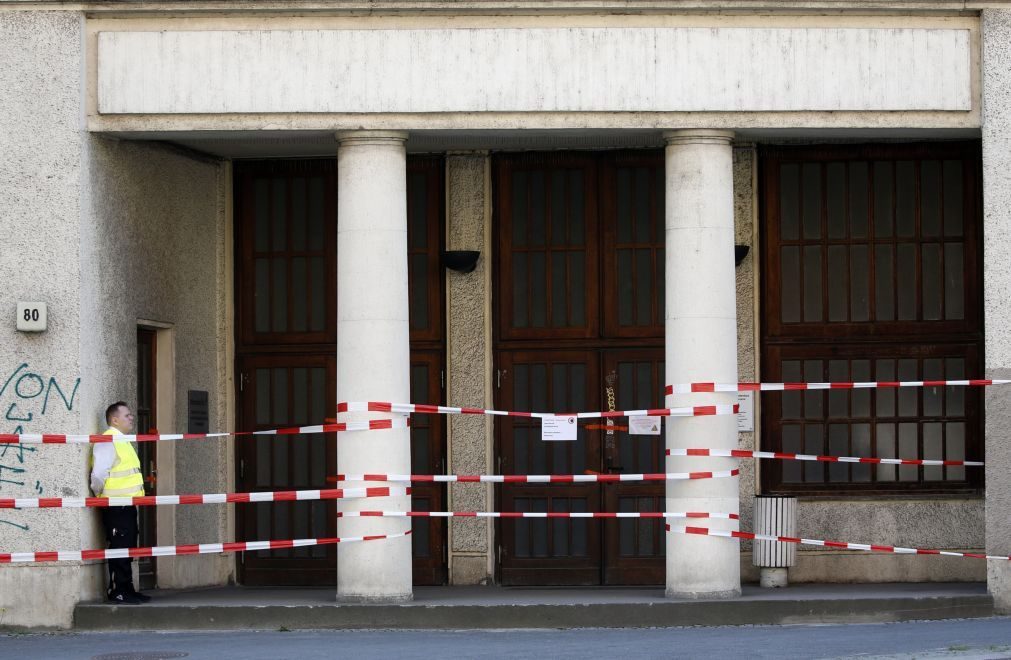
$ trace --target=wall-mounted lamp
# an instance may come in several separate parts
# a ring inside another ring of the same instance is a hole
[[[739,266],[748,254],[751,246],[745,245],[735,245],[734,253],[735,255],[735,266]]]
[[[479,251],[467,250],[450,250],[448,251],[443,251],[441,255],[443,266],[451,270],[461,273],[470,273],[475,269],[480,253]]]

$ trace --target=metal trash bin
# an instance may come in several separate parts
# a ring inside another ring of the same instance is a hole
[[[754,533],[775,536],[796,536],[796,498],[788,496],[768,496],[758,495],[754,501]],[[760,586],[765,587],[788,587],[788,568],[794,566],[796,559],[796,545],[791,543],[757,540],[753,541],[753,564],[760,568]]]

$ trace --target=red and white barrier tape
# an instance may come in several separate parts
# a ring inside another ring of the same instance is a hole
[[[381,497],[408,495],[412,492],[410,488],[385,486],[381,487],[251,492],[123,497],[0,498],[0,509],[21,508],[103,508],[117,506],[199,505],[204,504],[303,501]]]
[[[481,415],[533,418],[573,417],[580,419],[635,417],[645,416],[680,417],[727,415],[738,414],[739,404],[729,404],[638,410],[560,413],[508,411],[422,404],[381,402],[340,402],[337,409],[338,413],[349,412],[380,412],[409,414],[413,413],[426,414],[448,414]]]
[[[491,518],[539,518],[620,519],[648,518],[655,519],[675,518],[739,520],[739,514],[699,512],[504,512],[482,511],[444,511],[438,512],[420,511],[349,511],[338,513],[338,517],[429,517],[441,518],[462,517]]]
[[[666,525],[666,531],[675,533],[714,536],[752,540],[780,542],[873,552],[901,554],[935,555],[1007,561],[1011,561],[1011,556],[989,555],[978,553],[961,552],[871,544],[865,544],[769,535],[727,530],[720,530],[698,527],[682,527]]]
[[[735,458],[765,458],[787,460],[851,463],[909,465],[938,466],[983,466],[984,462],[970,461],[922,459],[915,459],[814,455],[746,450],[688,448],[684,449],[666,449],[666,456],[726,457]]]
[[[328,483],[337,483],[347,481],[366,481],[460,483],[594,483],[683,480],[689,480],[736,477],[741,472],[737,469],[723,471],[675,473],[615,474],[505,475],[408,475],[386,474],[340,474],[326,478]]]
[[[112,549],[98,549],[71,551],[47,551],[0,553],[0,563],[79,561],[158,556],[171,556],[272,550],[368,541],[393,539],[407,536],[411,534],[410,530],[402,533],[362,536],[333,537],[310,539],[298,539],[164,546]]]
[[[753,382],[725,383],[702,382],[667,385],[665,389],[665,395],[713,392],[781,391],[806,390],[863,389],[910,387],[972,387],[1010,384],[1011,380],[976,379],[969,380],[890,381],[854,382],[816,382],[758,383]]]
[[[369,420],[254,431],[195,434],[133,434],[107,435],[101,434],[81,435],[59,434],[0,434],[0,444],[95,444],[119,442],[145,442],[202,439],[236,436],[260,436],[313,434],[405,428],[409,427],[409,420],[405,418]]]

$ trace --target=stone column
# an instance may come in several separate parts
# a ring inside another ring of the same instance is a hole
[[[409,401],[409,315],[408,296],[405,132],[354,131],[338,134],[338,274],[337,401]],[[412,557],[410,537],[344,544],[338,547],[338,599],[346,601],[395,602],[412,599]],[[409,429],[341,433],[337,447],[338,470],[342,473],[410,473]],[[341,537],[403,532],[411,527],[409,518],[348,518],[339,520],[338,531]],[[339,500],[340,511],[363,509],[410,510],[410,497]],[[397,415],[374,413],[348,413],[340,415],[341,420],[389,418]],[[348,487],[386,484],[347,482]]]
[[[983,237],[986,378],[1011,379],[1011,335],[1007,332],[1011,321],[1011,308],[1007,303],[1007,293],[1011,288],[1011,272],[1006,253],[1011,243],[1011,109],[1008,104],[1011,96],[1011,10],[985,9],[982,13],[982,70]],[[1011,414],[1011,398],[1006,387],[993,387],[986,391],[985,472],[985,533],[987,554],[1011,555],[1011,520],[1008,515],[1011,504]],[[988,587],[998,613],[1011,614],[1011,562],[988,561]]]
[[[712,130],[682,130],[666,133],[666,383],[702,381],[737,382],[736,290],[733,251],[734,227],[732,132]],[[671,598],[733,597],[740,595],[739,542],[731,539],[670,533],[667,537],[666,595]],[[738,478],[672,482],[667,482],[667,511],[739,512]],[[729,448],[737,446],[736,419],[732,416],[668,418],[665,443],[668,448],[698,447]],[[738,466],[735,459],[667,458],[668,471],[726,470]],[[667,397],[669,406],[732,404],[734,394],[695,394]],[[695,521],[697,526],[735,530],[733,521]],[[673,519],[670,524],[684,526],[686,521]]]

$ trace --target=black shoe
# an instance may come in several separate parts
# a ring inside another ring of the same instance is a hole
[[[123,592],[117,592],[108,594],[108,602],[115,604],[123,605],[128,604],[132,605],[141,604],[143,601],[131,594]]]
[[[139,592],[135,590],[131,590],[127,593],[141,603],[147,603],[151,601],[151,597],[143,593]]]

